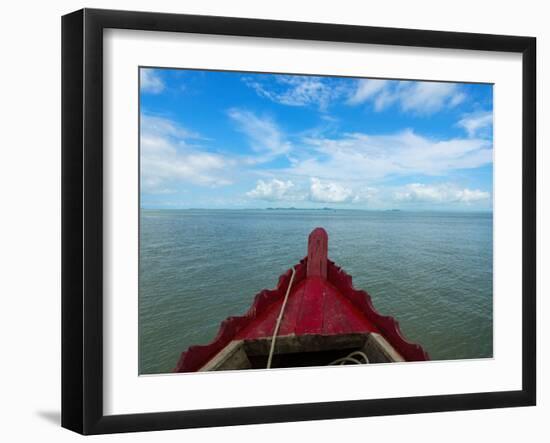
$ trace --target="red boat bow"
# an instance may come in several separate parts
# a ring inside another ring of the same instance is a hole
[[[295,266],[295,275],[284,310],[277,336],[316,334],[324,336],[373,332],[382,335],[406,361],[418,361],[429,360],[429,356],[420,345],[408,342],[402,335],[398,323],[393,317],[380,315],[373,306],[370,295],[366,291],[354,289],[352,282],[352,277],[327,258],[328,246],[328,235],[324,229],[317,228],[309,235],[308,246],[308,256]],[[276,289],[270,290],[263,290],[255,296],[253,304],[245,315],[237,317],[230,317],[222,322],[218,334],[212,342],[206,345],[190,347],[181,355],[174,372],[192,372],[200,369],[230,343],[234,340],[245,340],[272,337],[292,275],[292,268],[280,276]]]

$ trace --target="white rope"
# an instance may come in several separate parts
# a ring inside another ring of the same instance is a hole
[[[293,282],[295,275],[295,267],[292,268],[292,273],[291,277],[285,296],[275,327],[272,338],[271,346],[268,358],[267,369],[271,368],[272,359],[274,351],[277,336],[281,321],[283,316],[287,301]]]
[[[355,356],[359,356],[363,358],[364,360],[364,364],[368,364],[369,360],[366,354],[360,351],[355,351],[342,358],[340,358],[328,364],[331,365],[336,365],[338,364],[343,365],[347,362],[351,362],[357,364],[363,364],[363,362],[362,362],[357,359],[353,357]]]

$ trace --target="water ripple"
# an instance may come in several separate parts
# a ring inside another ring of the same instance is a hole
[[[184,210],[178,211],[143,211],[141,216],[139,297],[140,373],[163,373],[172,369],[181,352],[190,345],[206,343],[213,339],[222,320],[231,315],[241,315],[247,310],[258,290],[275,287],[279,275],[305,255],[308,234],[315,226],[322,226],[329,232],[329,256],[353,276],[355,286],[367,290],[381,313],[396,316],[407,339],[421,343],[434,359],[480,358],[492,356],[493,329],[492,270],[492,216],[488,214],[462,214],[347,211],[226,211]]]

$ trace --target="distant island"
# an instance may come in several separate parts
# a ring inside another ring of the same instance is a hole
[[[332,208],[325,207],[321,208],[306,208],[286,207],[280,207],[275,208],[271,207],[269,207],[265,209],[268,210],[286,210],[284,211],[293,210],[335,210]]]

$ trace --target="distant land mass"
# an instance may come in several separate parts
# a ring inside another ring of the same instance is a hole
[[[268,210],[315,210],[333,210],[333,208],[324,207],[322,208],[306,208],[286,207],[279,207],[275,208],[271,207],[269,207],[265,209]]]

